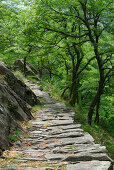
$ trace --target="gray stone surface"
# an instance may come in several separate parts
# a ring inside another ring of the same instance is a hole
[[[36,95],[32,92],[29,87],[26,86],[26,84],[18,79],[5,64],[4,62],[0,61],[0,150],[8,149],[8,148],[11,144],[11,140],[9,140],[9,135],[13,137],[13,133],[17,127],[19,129],[22,131],[17,121],[27,121],[31,119],[33,119],[33,117],[30,111],[30,106],[27,105],[29,104],[33,106],[34,105],[40,103],[37,99]],[[1,155],[1,151],[0,153]]]
[[[5,84],[1,83],[0,84],[0,148],[1,150],[8,149],[8,148],[10,144],[9,135],[13,136],[12,135],[16,128],[20,129],[19,128],[19,124],[18,126],[17,120],[23,121],[27,121],[33,118],[33,117],[30,112],[30,111],[27,107],[25,102],[11,89]]]
[[[105,146],[101,146],[98,144],[79,144],[81,145],[77,144],[78,145],[75,144],[73,145],[66,145],[68,146],[54,148],[53,151],[55,153],[65,153],[74,152],[74,154],[77,153],[81,152],[85,152],[86,154],[86,152],[95,153],[107,153],[106,147]]]
[[[54,126],[58,126],[69,125],[73,124],[74,120],[53,120],[51,122],[53,127]]]
[[[8,149],[9,145],[9,137],[8,139],[9,134],[10,120],[9,114],[8,113],[4,106],[0,104],[0,137],[1,135],[0,142],[0,149],[4,149]],[[2,150],[1,150],[0,154],[1,156],[2,151]]]
[[[27,154],[29,156],[34,157],[32,158],[43,156],[44,155],[44,151],[38,151],[40,150],[36,151],[38,150],[32,150],[34,149],[25,151],[24,150],[24,154]]]
[[[92,144],[94,141],[93,137],[89,134],[87,133],[85,133],[84,136],[72,138],[64,138],[60,139],[61,144],[64,145],[77,144]]]
[[[78,153],[73,155],[68,156],[63,160],[66,161],[74,162],[77,161],[89,161],[94,160],[107,161],[111,161],[111,160],[106,153],[96,153],[84,152],[80,152],[82,153]]]
[[[71,137],[71,138],[84,136],[84,134],[80,132],[66,132],[68,133],[64,133],[54,136],[57,138],[67,138]]]
[[[111,162],[109,161],[98,161],[94,160],[94,161],[81,162],[76,164],[71,164],[67,165],[66,170],[109,170],[110,169],[111,170],[112,168]]]
[[[2,105],[10,112],[10,116],[11,114],[13,118],[19,120],[24,120],[26,121],[33,118],[33,116],[31,114],[29,109],[28,109],[26,104],[14,91],[8,86],[6,84],[0,83],[0,103],[2,103]]]
[[[1,60],[0,62],[0,82],[2,82],[8,85],[18,96],[32,106],[39,103],[39,102],[36,96],[33,92],[27,85],[26,87],[26,84],[17,78],[5,64],[5,62],[4,64]]]
[[[49,160],[60,160],[65,159],[66,156],[62,154],[46,154],[45,157],[46,158]]]

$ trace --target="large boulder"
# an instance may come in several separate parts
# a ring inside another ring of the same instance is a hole
[[[38,75],[39,74],[37,70],[29,63],[26,61],[26,65],[25,74],[27,76],[31,76],[36,79],[41,81]],[[13,67],[14,71],[18,70],[19,71],[24,72],[24,59],[18,59],[20,60],[16,60],[14,63]]]
[[[40,100],[39,102],[35,94],[31,91],[29,87],[26,86],[24,82],[20,81],[11,71],[1,60],[0,62],[0,81],[4,83],[8,84],[9,87],[21,98],[30,105],[33,106],[40,103]]]

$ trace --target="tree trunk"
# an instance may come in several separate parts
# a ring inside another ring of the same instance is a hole
[[[94,122],[98,124],[99,122],[99,112],[100,100],[100,95],[99,98],[97,102],[96,109],[96,114],[95,121]]]
[[[62,97],[63,97],[67,89],[71,88],[69,87],[65,87],[65,88],[62,93],[61,96]]]
[[[52,75],[51,69],[49,71],[50,79],[51,81]]]
[[[28,57],[24,57],[24,68],[23,69],[25,77],[26,75],[26,58]]]
[[[77,82],[76,77],[74,77],[74,79],[72,83],[71,90],[71,95],[70,100],[71,98],[70,103],[73,107],[77,101],[77,105],[79,103],[78,92],[78,80]]]
[[[75,106],[75,103],[79,104],[78,93],[77,87],[76,86],[73,90],[73,93],[70,103],[72,106]]]
[[[96,94],[94,98],[91,103],[88,113],[88,122],[91,126],[93,113],[95,107],[96,105],[96,118],[95,119],[96,123],[99,122],[99,114],[98,110],[99,112],[100,98],[103,92],[104,84],[104,80],[101,79],[99,82],[99,86]]]

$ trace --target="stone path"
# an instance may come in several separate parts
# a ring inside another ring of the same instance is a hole
[[[30,120],[28,129],[29,133],[29,138],[23,138],[21,142],[17,142],[9,152],[9,161],[10,157],[14,157],[14,161],[10,163],[8,167],[1,169],[14,170],[16,169],[21,170],[36,170],[34,169],[41,170],[113,170],[111,160],[108,156],[106,148],[103,146],[94,143],[94,140],[91,135],[83,131],[80,124],[74,124],[74,117],[75,113],[71,109],[67,107],[62,103],[60,103],[56,100],[52,98],[49,94],[41,91],[41,87],[26,80],[26,83],[34,92],[36,94],[43,105],[44,106],[36,111],[35,120]]]

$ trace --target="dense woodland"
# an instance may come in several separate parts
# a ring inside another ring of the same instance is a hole
[[[114,73],[113,67],[114,61],[113,54],[114,56],[114,41],[113,32],[114,34],[113,9],[114,5],[112,0],[72,0],[17,0],[2,0],[0,4],[0,60],[4,61],[10,68],[13,68],[13,63],[18,59],[24,58],[25,64],[27,60],[36,67],[39,72],[40,78],[52,84],[61,94],[61,96],[69,102],[71,106],[79,107],[83,109],[81,114],[85,114],[90,125],[94,123],[99,124],[104,128],[108,129],[108,131],[112,133],[114,129],[113,127],[114,121],[113,107],[114,103],[113,87],[114,81],[113,77]]]

